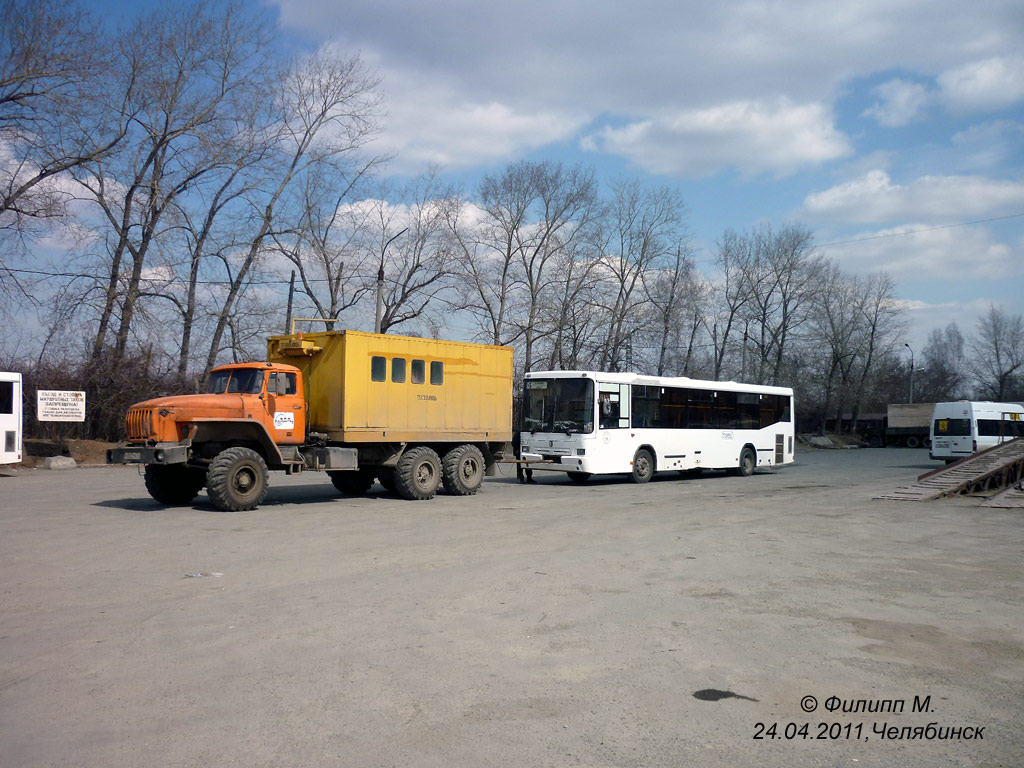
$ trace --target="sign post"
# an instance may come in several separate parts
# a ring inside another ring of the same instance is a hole
[[[47,421],[60,423],[59,432],[59,455],[64,455],[64,423],[71,422],[84,422],[85,418],[86,396],[85,391],[37,390],[37,421]]]

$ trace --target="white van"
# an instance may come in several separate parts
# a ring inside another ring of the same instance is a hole
[[[22,377],[20,373],[0,372],[0,465],[18,463],[22,461]]]
[[[1014,438],[1024,436],[1024,406],[1016,403],[958,401],[952,402],[936,403],[933,411],[930,433],[931,442],[930,457],[936,460],[944,460],[948,463]]]

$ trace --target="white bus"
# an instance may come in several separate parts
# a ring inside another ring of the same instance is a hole
[[[675,470],[727,469],[748,476],[757,468],[792,463],[794,456],[793,392],[790,388],[695,380],[683,377],[660,377],[626,373],[604,373],[588,371],[529,372],[525,377],[520,451],[524,469],[565,471],[573,482],[584,482],[593,474],[627,473],[635,483],[647,482],[656,471]]]
[[[1015,403],[965,401],[936,403],[933,411],[930,432],[930,457],[934,460],[943,460],[948,463],[1015,438],[1024,436],[1024,406]]]
[[[0,465],[18,463],[22,461],[22,377],[20,373],[0,372]]]

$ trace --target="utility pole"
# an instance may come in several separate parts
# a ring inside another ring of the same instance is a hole
[[[913,404],[914,388],[914,372],[915,370],[914,353],[908,342],[904,345],[910,350],[911,358],[911,365],[909,381],[909,396],[908,403]]]
[[[406,232],[409,228],[405,228],[389,239],[385,244],[382,250],[381,258],[377,278],[376,312],[374,332],[380,335],[383,317],[383,301],[384,279],[385,279],[384,270],[385,256],[387,248],[393,241]]]

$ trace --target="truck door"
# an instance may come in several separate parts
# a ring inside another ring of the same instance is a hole
[[[266,395],[265,400],[267,411],[267,428],[276,443],[282,445],[296,445],[304,442],[305,412],[303,396],[299,386],[298,373],[284,371],[272,371],[267,378]]]

